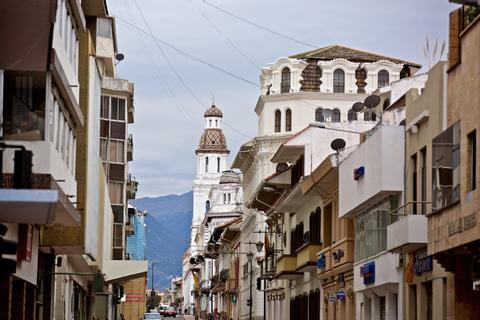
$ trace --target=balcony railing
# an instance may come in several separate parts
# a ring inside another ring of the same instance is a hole
[[[308,242],[298,249],[297,248],[297,252],[296,271],[303,272],[314,271],[316,268],[316,259],[318,252],[322,249],[322,245],[318,244],[313,244]]]
[[[127,180],[126,193],[127,199],[135,199],[137,190],[138,190],[138,185],[139,183],[134,179],[136,178],[132,177],[129,173]]]
[[[398,218],[394,222],[387,226],[387,249],[394,252],[403,250],[410,251],[417,249],[427,244],[428,240],[427,234],[428,228],[426,215],[422,214],[413,214],[417,212],[424,212],[431,211],[431,202],[421,201],[411,201],[392,211],[389,214]]]
[[[303,273],[298,272],[296,271],[297,265],[297,258],[296,256],[288,255],[281,255],[277,261],[276,268],[275,278],[278,279],[296,279],[303,276]]]
[[[129,134],[127,141],[127,161],[133,161],[133,138],[132,134]]]

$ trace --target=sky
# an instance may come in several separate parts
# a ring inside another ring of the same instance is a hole
[[[254,84],[234,78],[151,39],[150,34],[163,41],[246,80],[258,84],[261,68],[281,57],[313,49],[301,42],[320,47],[337,44],[429,65],[424,54],[427,36],[431,47],[435,41],[446,42],[448,38],[448,13],[457,6],[445,0],[408,0],[396,1],[374,0],[349,0],[337,1],[315,0],[207,0],[212,4],[269,29],[299,41],[289,40],[241,21],[210,6],[202,0],[108,0],[109,14],[116,16],[118,49],[126,57],[118,65],[118,77],[135,82],[135,123],[130,126],[134,141],[134,161],[129,164],[129,170],[140,183],[137,197],[179,194],[191,190],[196,173],[196,150],[204,125],[203,112],[212,102],[224,112],[224,131],[231,154],[228,159],[230,165],[240,146],[256,135],[258,120],[254,110],[260,91]],[[135,26],[128,25],[122,19]]]

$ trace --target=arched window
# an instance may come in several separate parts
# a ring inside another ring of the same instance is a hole
[[[217,157],[217,172],[220,172],[220,157]]]
[[[324,122],[325,120],[323,115],[323,111],[322,108],[317,108],[315,111],[315,121],[318,122]]]
[[[382,70],[378,72],[378,87],[380,88],[389,85],[389,74],[386,70]]]
[[[287,67],[286,67],[282,69],[281,82],[281,93],[288,93],[290,92],[291,80],[291,73],[289,68]]]
[[[215,126],[218,127],[218,120],[215,120]]]
[[[341,120],[341,115],[340,110],[336,109],[333,109],[331,122],[340,122]]]
[[[205,172],[208,173],[209,162],[209,158],[210,157],[206,156],[205,161]]]
[[[348,121],[352,121],[357,120],[357,114],[353,109],[349,109],[351,110],[348,110]]]
[[[209,127],[212,127],[212,120],[209,120]]]
[[[291,109],[287,109],[286,111],[285,118],[285,130],[286,132],[290,132],[292,129],[292,114]]]
[[[345,91],[345,72],[341,69],[336,69],[333,74],[333,92],[336,93],[344,93]]]
[[[208,199],[205,204],[205,211],[208,212],[210,208],[210,202]]]
[[[275,124],[274,122],[275,128],[275,132],[280,132],[281,130],[281,112],[280,110],[276,110],[275,113]]]

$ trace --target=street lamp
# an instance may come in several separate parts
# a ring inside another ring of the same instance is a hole
[[[247,258],[250,264],[250,283],[249,294],[250,296],[247,302],[247,303],[249,307],[249,320],[252,320],[252,305],[253,305],[252,301],[252,297],[253,279],[253,263],[252,263],[254,255],[252,252],[248,252],[247,254]]]

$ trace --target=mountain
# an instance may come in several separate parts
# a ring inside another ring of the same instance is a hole
[[[192,219],[193,195],[191,191],[180,195],[173,195],[141,198],[130,201],[140,210],[147,210],[146,223],[147,258],[149,263],[154,262],[154,288],[166,288],[170,286],[170,277],[182,274],[182,256],[188,246],[190,239],[190,228]],[[151,270],[149,266],[148,287],[151,287]]]

